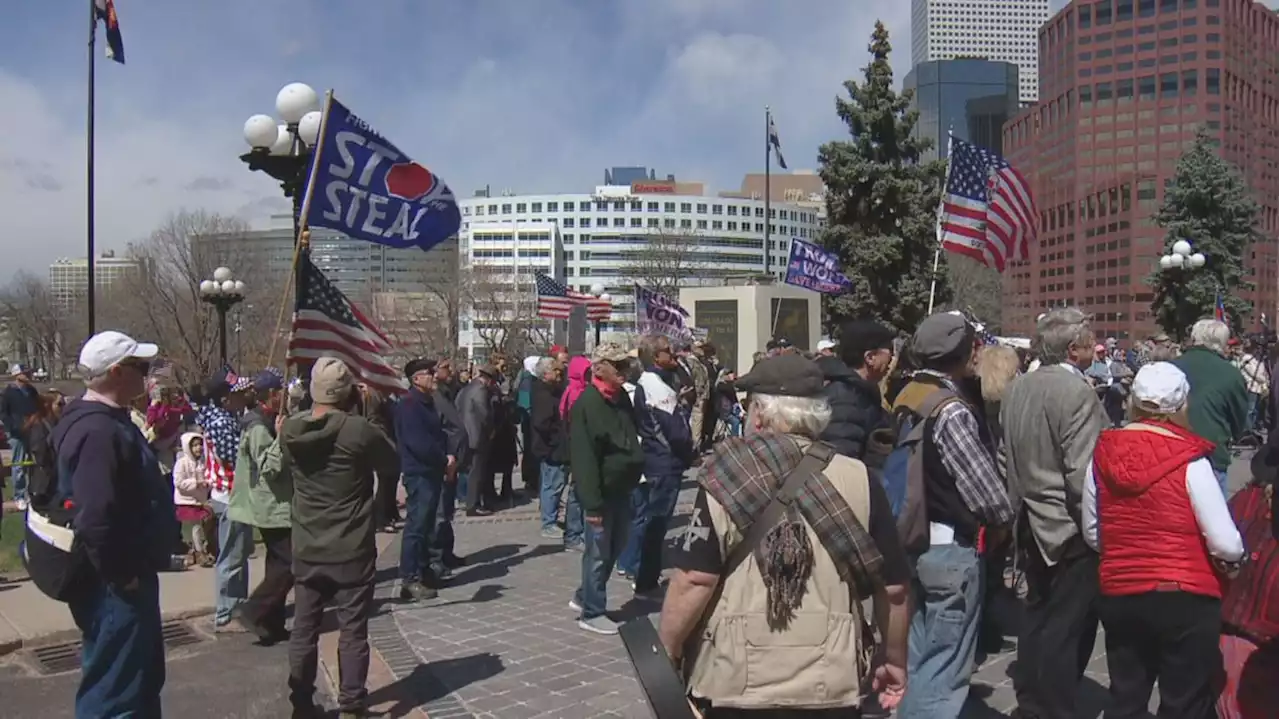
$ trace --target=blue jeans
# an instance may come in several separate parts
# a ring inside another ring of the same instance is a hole
[[[68,604],[74,619],[82,634],[82,677],[76,694],[75,719],[113,719],[117,717],[161,717],[161,693],[165,680],[165,649],[162,635],[158,578],[154,573],[138,577],[137,589],[123,591],[101,583]]]
[[[635,589],[641,592],[653,589],[658,586],[662,563],[663,546],[670,520],[675,510],[683,475],[675,474],[649,479],[649,488],[647,500],[641,514],[642,519],[639,549],[639,559],[635,573]],[[636,523],[632,522],[633,540]]]
[[[1263,409],[1262,405],[1263,399],[1261,395],[1249,393],[1248,398],[1247,430],[1259,430],[1259,422]]]
[[[628,576],[634,578],[638,572],[645,524],[645,509],[647,505],[651,486],[649,482],[645,481],[634,488],[630,494],[629,501],[631,516],[626,544],[618,559],[618,569]]]
[[[729,436],[736,437],[741,436],[741,428],[742,420],[740,416],[733,414],[728,417],[727,420]]]
[[[441,557],[435,556],[438,551],[432,544],[436,529],[444,483],[441,475],[416,475],[404,474],[403,481],[406,493],[406,514],[402,537],[399,568],[400,579],[405,582],[418,581],[430,578],[433,565],[441,565]]]
[[[539,483],[541,524],[543,531],[548,531],[556,528],[560,503],[560,498],[566,482],[566,470],[565,466],[542,461],[540,465]]]
[[[601,512],[602,522],[598,527],[587,525],[585,533],[585,549],[582,561],[582,582],[574,598],[582,610],[581,619],[588,620],[605,614],[607,607],[607,584],[616,561],[627,538],[630,511],[629,498],[625,496],[617,498],[606,498],[606,503]]]
[[[968,695],[977,641],[983,594],[982,561],[975,549],[956,545],[935,545],[916,559],[916,577],[912,580],[914,609],[910,624],[907,674],[911,679],[905,696],[897,709],[899,719],[954,719],[958,717]]]
[[[28,483],[28,475],[27,468],[23,463],[27,461],[27,454],[24,441],[16,437],[8,436],[8,443],[12,453],[11,462],[12,466],[11,470],[13,483],[13,500],[17,501],[26,499]]]
[[[249,575],[248,558],[252,551],[253,533],[251,526],[231,520],[227,515],[227,505],[217,501],[211,501],[211,506],[217,519],[219,550],[215,565],[216,603],[214,622],[216,626],[226,625],[231,619],[233,611],[247,599],[249,590]]]
[[[455,538],[452,523],[455,515],[458,490],[458,479],[452,482],[444,480],[438,509],[435,516],[431,541],[435,561],[443,562],[445,557],[454,556]]]
[[[574,486],[569,485],[566,495],[564,545],[568,547],[578,547],[584,545],[584,515]]]
[[[469,475],[469,471],[459,470],[456,483],[457,485],[455,493],[455,503],[457,498],[461,498],[465,501],[467,494]]]
[[[1228,488],[1228,471],[1215,469],[1213,470],[1221,489],[1224,497],[1229,497]]]

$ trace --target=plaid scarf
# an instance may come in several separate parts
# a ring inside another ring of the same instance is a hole
[[[784,477],[798,465],[810,441],[777,432],[761,432],[745,437],[731,437],[718,444],[699,474],[699,483],[728,513],[738,531],[745,537],[751,524],[764,510],[781,487]],[[870,596],[884,559],[872,539],[856,517],[852,509],[827,478],[820,473],[805,480],[796,502],[804,521],[811,527],[834,562],[843,580],[856,588],[860,597]],[[761,547],[753,547],[762,572],[767,566]]]

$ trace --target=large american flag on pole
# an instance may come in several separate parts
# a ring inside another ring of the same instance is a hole
[[[565,285],[544,274],[536,274],[537,302],[537,317],[551,319],[568,319],[574,306],[585,305],[587,312],[587,319],[591,321],[601,321],[609,319],[612,309],[610,300],[572,290]]]
[[[357,378],[383,391],[395,393],[405,392],[407,387],[400,371],[388,363],[387,357],[393,350],[392,342],[341,293],[310,260],[305,252],[299,258],[302,275],[286,360],[295,364],[311,363],[323,356],[337,357],[345,362]]]
[[[966,255],[1002,273],[1008,262],[1026,260],[1029,255],[1029,245],[1035,241],[1038,216],[1030,186],[1026,179],[1001,157],[966,141],[952,138],[948,172],[939,215],[939,231],[942,247],[951,252]]]

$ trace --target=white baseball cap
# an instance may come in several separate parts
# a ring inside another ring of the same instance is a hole
[[[1135,376],[1132,385],[1132,391],[1135,401],[1146,410],[1161,414],[1171,414],[1178,411],[1186,404],[1190,390],[1189,382],[1181,369],[1169,362],[1154,362],[1143,366]]]
[[[113,367],[129,359],[152,360],[158,355],[158,345],[150,343],[141,343],[118,331],[103,331],[94,335],[85,342],[79,357],[79,364],[85,374],[92,377],[104,374]]]
[[[822,339],[816,344],[817,351],[822,351],[826,350],[833,349],[837,346],[836,342],[829,339]]]

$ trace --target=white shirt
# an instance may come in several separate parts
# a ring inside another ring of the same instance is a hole
[[[1197,523],[1211,556],[1229,562],[1239,561],[1244,553],[1242,539],[1231,515],[1208,458],[1200,458],[1190,463],[1186,470],[1186,488]],[[1093,462],[1087,468],[1083,489],[1082,512],[1082,528],[1085,541],[1094,551],[1099,551],[1099,526],[1097,510],[1097,493]]]

